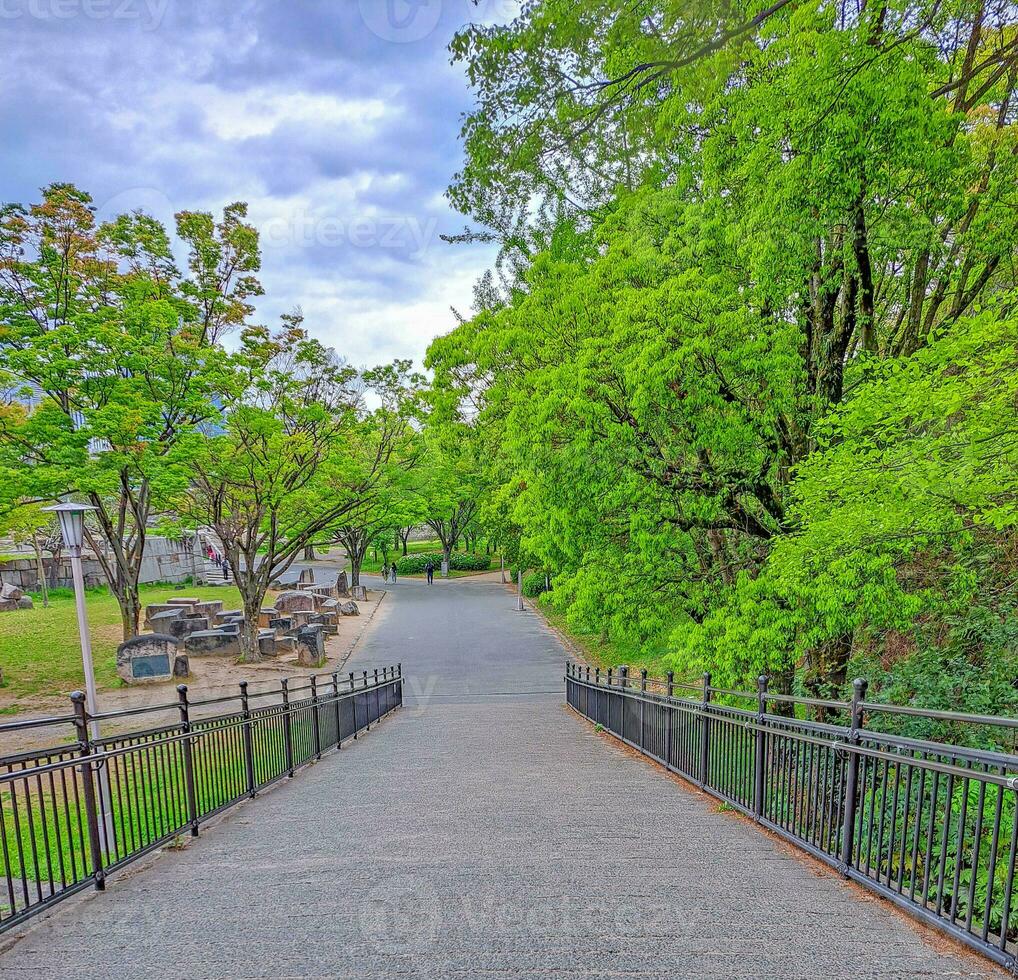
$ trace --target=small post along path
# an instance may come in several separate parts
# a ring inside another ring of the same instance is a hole
[[[999,975],[988,962],[969,956],[769,837],[595,731],[563,705],[564,650],[531,611],[516,612],[514,597],[495,581],[465,579],[425,583],[402,578],[385,599],[389,607],[348,666],[359,671],[402,660],[407,704],[374,733],[333,753],[295,779],[240,807],[187,847],[112,881],[105,895],[72,901],[36,923],[0,957],[0,978],[319,978],[565,977],[888,978]]]

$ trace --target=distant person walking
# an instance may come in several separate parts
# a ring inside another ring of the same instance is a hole
[[[229,560],[224,557],[222,561],[222,573],[224,581],[228,581],[229,577],[230,565]]]
[[[427,578],[427,581],[429,585],[433,584],[433,580],[435,568],[434,564],[430,559],[425,566],[425,570]]]
[[[389,567],[388,563],[384,563],[382,567],[383,580],[386,584],[389,582]]]
[[[391,582],[395,585],[397,578],[397,573],[396,564],[394,561],[390,568]]]

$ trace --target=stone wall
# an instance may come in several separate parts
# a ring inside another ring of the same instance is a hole
[[[142,563],[140,579],[142,583],[183,581],[194,575],[195,561],[187,543],[159,537],[148,537],[146,541]],[[27,591],[39,591],[37,560],[32,555],[0,562],[0,582],[13,585]],[[54,570],[52,556],[45,555],[44,565],[50,586],[72,588],[73,583],[70,558],[62,557]],[[85,556],[83,560],[83,570],[86,586],[102,586],[108,583],[98,559]]]

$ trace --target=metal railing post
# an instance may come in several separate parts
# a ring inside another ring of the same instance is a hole
[[[703,693],[701,707],[700,774],[699,785],[704,786],[708,785],[709,763],[709,744],[710,720],[708,707],[711,699],[711,675],[708,671],[703,674]]]
[[[181,741],[186,798],[191,836],[196,838],[199,834],[199,824],[193,760],[193,746],[191,736],[191,726],[189,718],[188,687],[184,683],[177,687],[181,729],[186,737]]]
[[[762,817],[764,810],[764,794],[766,747],[766,733],[764,728],[767,711],[768,676],[760,675],[757,682],[758,692],[757,728],[755,742],[754,793],[754,812],[758,821]]]
[[[355,676],[353,672],[349,672],[349,681],[351,693],[351,707],[353,718],[353,737],[355,741],[358,736],[357,716],[356,707],[355,680]]]
[[[402,706],[403,702],[403,684],[402,665],[400,661],[397,665],[397,683],[396,687],[397,695],[397,706]]]
[[[865,698],[869,682],[857,677],[853,682],[853,692],[850,710],[850,726],[847,738],[848,752],[848,771],[846,781],[844,819],[842,833],[841,870],[844,875],[852,865],[852,853],[854,848],[855,822],[857,807],[859,764],[859,755],[850,748],[860,742],[859,732],[863,725],[863,714],[860,705]]]
[[[310,678],[310,684],[313,704],[314,732],[314,740],[315,756],[316,760],[320,760],[322,751],[320,727],[320,707],[317,689],[317,679],[313,674]]]
[[[646,747],[646,702],[645,697],[647,689],[647,679],[648,673],[647,669],[641,669],[640,676],[640,689],[641,693],[640,708],[640,740],[639,744],[642,749]]]
[[[672,746],[675,708],[670,703],[673,697],[674,691],[674,671],[669,670],[666,675],[666,689],[667,697],[669,702],[665,709],[665,762],[667,767],[671,768],[673,764],[672,755]]]
[[[376,715],[376,720],[380,719],[381,715],[381,708],[378,669],[374,668],[374,679],[373,681],[375,689]]]
[[[626,733],[626,700],[623,693],[620,697],[620,722],[621,738],[625,741]],[[625,691],[628,687],[628,666],[624,665],[619,667],[618,674],[622,690]]]
[[[339,679],[338,672],[332,672],[335,721],[336,729],[336,745],[337,749],[341,748],[341,721],[339,691]]]
[[[255,794],[255,784],[253,736],[252,731],[248,692],[248,681],[243,681],[239,683],[241,695],[246,778],[248,795],[253,798]]]
[[[96,788],[93,768],[91,763],[92,747],[88,729],[88,717],[85,706],[86,696],[82,691],[74,691],[71,696],[74,712],[74,722],[80,747],[80,755],[82,762],[80,769],[83,784],[89,840],[89,850],[92,864],[94,884],[96,889],[101,891],[105,889],[105,870],[103,864],[103,851],[100,835]]]
[[[283,716],[285,720],[284,734],[286,759],[288,775],[291,779],[295,772],[292,723],[288,686],[288,678],[281,678],[281,683],[283,711]]]
[[[370,731],[371,723],[367,697],[366,694],[364,699],[365,707],[365,732]],[[366,692],[369,685],[368,682],[368,670],[363,670],[363,687]]]

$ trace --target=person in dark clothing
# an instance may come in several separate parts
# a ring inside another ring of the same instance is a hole
[[[435,566],[432,561],[429,560],[425,566],[425,570],[428,584],[433,584],[433,580],[435,568]]]
[[[223,580],[228,582],[229,576],[230,563],[228,559],[223,558],[222,564],[222,568]]]
[[[391,582],[393,584],[395,584],[397,579],[397,571],[395,562],[393,562],[389,570]]]

